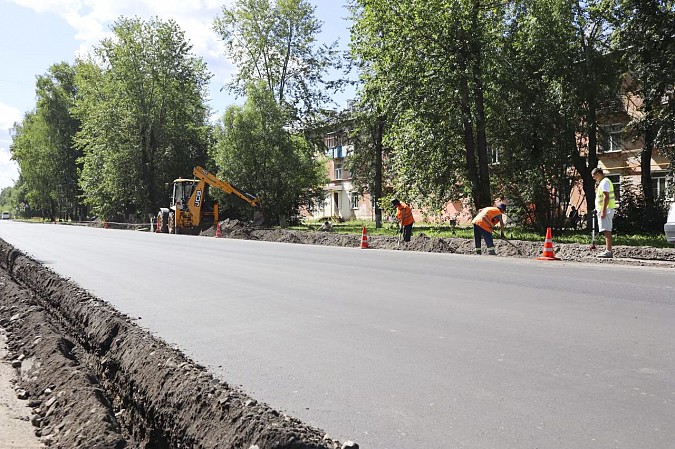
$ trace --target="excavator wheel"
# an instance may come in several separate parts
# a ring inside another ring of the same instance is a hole
[[[175,234],[176,232],[175,219],[175,212],[171,211],[170,211],[168,215],[168,230],[169,234]]]
[[[169,232],[168,223],[169,213],[169,209],[163,208],[161,208],[157,216],[157,226],[161,233],[167,233]]]

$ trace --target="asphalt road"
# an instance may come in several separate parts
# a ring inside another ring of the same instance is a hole
[[[59,226],[0,222],[0,236],[130,315],[142,317],[139,323],[206,366],[223,380],[240,385],[254,397],[328,431],[334,437],[353,440],[370,449],[535,448],[628,448],[673,449],[675,440],[675,270],[418,253],[305,246]]]

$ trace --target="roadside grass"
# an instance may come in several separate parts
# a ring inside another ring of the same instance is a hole
[[[356,220],[340,223],[333,223],[333,232],[340,234],[361,234],[363,226],[367,227],[368,235],[396,236],[398,228],[397,223],[384,222],[381,229],[375,229],[375,222],[366,220]],[[473,228],[426,223],[416,223],[414,227],[414,234],[422,233],[430,237],[453,238],[473,238]],[[668,244],[663,233],[659,234],[628,234],[614,233],[614,245],[637,246],[649,246],[659,248],[672,248],[673,245]],[[575,230],[566,230],[556,236],[554,232],[554,242],[559,243],[574,243],[591,245],[591,232]],[[505,233],[506,238],[516,240],[543,242],[545,235],[534,231],[515,227],[507,227]],[[289,227],[291,229],[305,231],[315,231],[322,225],[323,221],[305,221],[301,225]],[[596,239],[596,245],[604,244],[604,238],[601,234]]]

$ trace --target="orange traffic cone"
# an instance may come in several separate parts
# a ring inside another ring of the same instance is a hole
[[[222,233],[220,224],[218,223],[216,223],[216,232],[215,236],[216,238],[220,238],[222,237]]]
[[[543,252],[541,256],[535,260],[562,260],[556,257],[555,257],[553,244],[552,237],[552,233],[551,228],[547,228],[546,237]]]
[[[364,226],[362,230],[361,244],[360,247],[362,249],[368,249],[369,247],[368,243],[367,230],[365,226]]]
[[[105,221],[104,222],[103,228],[106,229],[108,229],[109,228],[108,223],[109,222]]]

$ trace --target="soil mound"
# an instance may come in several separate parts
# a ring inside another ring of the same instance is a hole
[[[7,271],[0,274],[0,325],[7,329],[11,351],[17,358],[22,354],[22,369],[27,373],[23,393],[35,409],[34,424],[47,443],[59,447],[78,448],[166,447],[258,449],[334,449],[342,447],[322,432],[256,401],[239,389],[215,378],[202,367],[135,324],[133,320],[0,241],[0,265]],[[22,284],[21,289],[9,276]]]
[[[20,371],[20,379],[16,387],[18,396],[27,401],[32,410],[31,422],[35,428],[35,434],[40,437],[45,445],[54,445],[58,447],[85,447],[116,448],[129,447],[133,440],[119,424],[112,407],[102,390],[93,371],[88,366],[88,355],[77,342],[65,337],[63,330],[51,324],[47,313],[27,290],[21,288],[5,275],[0,273],[0,323],[10,336],[9,347],[13,364]]]
[[[244,222],[237,220],[226,220],[220,223],[223,237],[230,238],[301,244],[348,247],[358,247],[360,243],[360,236],[325,232],[312,232],[281,229],[257,229]],[[475,254],[473,239],[429,237],[423,234],[413,235],[411,242],[400,242],[397,236],[369,236],[369,248],[379,249],[464,254]],[[639,265],[656,265],[664,267],[675,266],[675,249],[646,247],[616,246],[614,250],[614,260],[600,260],[603,263]],[[542,254],[543,246],[543,237],[541,242],[536,242],[512,240],[508,243],[500,239],[495,239],[495,246],[498,256],[509,257],[535,258]],[[597,251],[590,250],[588,244],[554,244],[554,249],[557,256],[566,261],[596,261]],[[215,227],[201,234],[207,236],[215,236]]]
[[[222,237],[227,238],[245,240],[257,240],[252,234],[255,228],[249,223],[235,219],[227,219],[219,223],[221,231]],[[202,236],[212,237],[216,237],[216,226],[214,226],[201,233]]]

